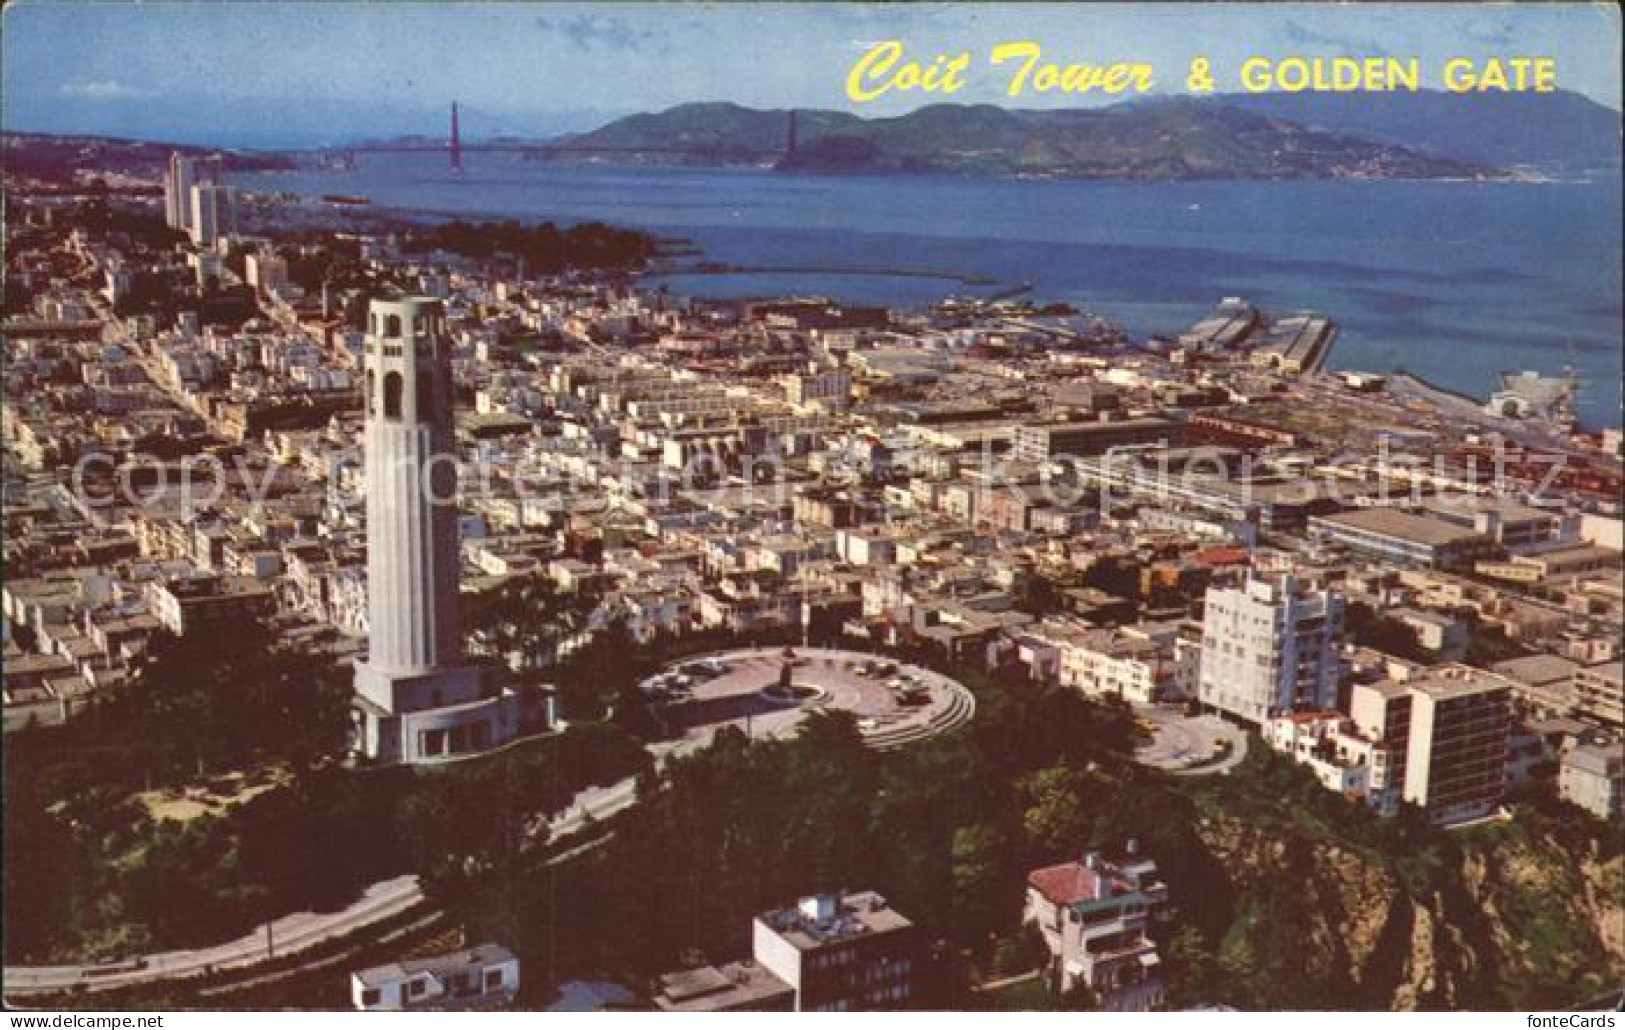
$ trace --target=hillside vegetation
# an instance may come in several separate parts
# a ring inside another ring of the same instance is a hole
[[[797,146],[788,148],[788,112],[755,110],[724,103],[682,105],[659,113],[626,117],[564,143],[594,158],[711,164],[775,162],[780,169],[841,172],[929,172],[963,174],[1023,174],[1075,178],[1179,179],[1402,177],[1421,178],[1493,176],[1496,170],[1487,165],[1317,129],[1221,103],[1172,99],[1091,109],[1012,110],[990,105],[931,105],[898,117],[867,119],[837,111],[798,111]]]

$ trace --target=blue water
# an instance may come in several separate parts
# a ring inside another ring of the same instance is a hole
[[[1621,205],[1619,183],[1489,184],[1435,182],[1119,183],[925,177],[821,177],[737,170],[549,166],[489,155],[473,155],[460,179],[436,155],[367,155],[355,171],[306,171],[244,177],[243,184],[306,193],[360,193],[385,206],[566,221],[597,219],[693,240],[708,260],[749,267],[933,270],[990,277],[1003,285],[1032,280],[1038,299],[1064,300],[1116,319],[1137,335],[1178,333],[1223,296],[1241,295],[1272,309],[1313,308],[1332,315],[1343,326],[1330,367],[1387,371],[1403,367],[1450,388],[1482,397],[1501,369],[1531,369],[1555,375],[1571,362],[1583,379],[1580,413],[1588,424],[1620,424],[1622,311]],[[675,277],[669,283],[678,294],[718,297],[818,292],[856,303],[912,304],[999,288],[934,278],[819,273]]]

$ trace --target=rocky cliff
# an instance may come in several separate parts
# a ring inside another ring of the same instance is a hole
[[[1551,1008],[1577,1005],[1625,981],[1625,858],[1602,830],[1520,807],[1516,821],[1444,835],[1424,832],[1421,846],[1379,846],[1325,838],[1319,827],[1268,826],[1210,807],[1194,828],[1197,837],[1229,876],[1233,904],[1228,924],[1210,938],[1212,956],[1225,976],[1237,978],[1235,997],[1248,1007],[1438,1009],[1457,1008]]]

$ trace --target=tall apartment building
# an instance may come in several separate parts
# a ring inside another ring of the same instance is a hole
[[[190,190],[190,215],[187,229],[194,243],[201,247],[211,248],[220,237],[233,235],[236,231],[236,192],[230,187],[217,182],[195,183]]]
[[[1506,679],[1466,666],[1450,664],[1404,682],[1386,681],[1352,687],[1349,714],[1360,734],[1387,747],[1394,757],[1389,779],[1401,786],[1402,800],[1422,807],[1434,824],[1447,825],[1487,815],[1501,799],[1506,786],[1512,724],[1511,685]]]
[[[1504,678],[1462,665],[1449,665],[1404,682],[1388,681],[1356,685],[1351,691],[1350,716],[1360,733],[1387,746],[1394,756],[1391,779],[1400,786],[1403,800],[1424,807],[1430,820],[1441,826],[1487,815],[1504,794],[1513,721],[1511,683]]]
[[[912,922],[888,906],[884,898],[873,892],[820,894],[802,899],[797,905],[757,915],[753,925],[754,961],[795,990],[795,1011],[836,1011],[905,1009],[915,1005],[921,968],[920,937]]]
[[[166,224],[173,229],[190,232],[193,225],[193,187],[200,184],[222,184],[223,160],[217,155],[206,157],[192,157],[173,151],[168,160],[164,183]]]
[[[1465,666],[1449,666],[1408,684],[1413,696],[1403,798],[1424,808],[1430,821],[1439,824],[1456,823],[1489,814],[1504,794],[1507,778],[1508,748],[1512,722],[1509,685],[1501,679]]]
[[[1206,594],[1198,697],[1201,704],[1258,727],[1276,715],[1299,709],[1323,709],[1335,706],[1340,665],[1335,646],[1343,625],[1344,599],[1331,589],[1311,590],[1289,575],[1273,581],[1253,577],[1240,587],[1211,587]]]
[[[1115,860],[1093,850],[1077,860],[1035,870],[1028,875],[1024,922],[1037,928],[1051,956],[1050,987],[1061,994],[1081,984],[1093,991],[1103,1011],[1147,1011],[1162,1004],[1164,993],[1158,950],[1148,933],[1150,923],[1168,908],[1168,889],[1159,879],[1156,863],[1139,855],[1131,840],[1124,856]]]

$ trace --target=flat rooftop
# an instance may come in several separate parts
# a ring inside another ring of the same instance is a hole
[[[1509,689],[1506,681],[1483,671],[1462,666],[1454,666],[1438,670],[1410,681],[1406,684],[1416,692],[1427,694],[1437,700],[1446,700]]]
[[[662,974],[659,978],[660,990],[653,1000],[663,1011],[715,1011],[754,1007],[782,997],[788,1000],[794,993],[794,989],[768,970],[752,961],[730,962],[722,967],[710,966]]]
[[[1442,546],[1482,539],[1482,535],[1473,530],[1425,516],[1387,508],[1366,508],[1319,517],[1319,522],[1432,546]]]
[[[799,950],[813,950],[865,935],[897,931],[913,926],[912,922],[890,907],[882,896],[871,891],[840,895],[826,918],[820,919],[807,914],[808,899],[797,905],[761,914],[757,919]]]

